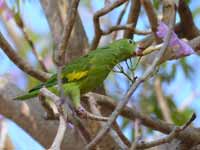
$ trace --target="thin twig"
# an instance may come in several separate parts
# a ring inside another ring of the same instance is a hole
[[[48,72],[48,70],[45,65],[41,56],[38,54],[34,44],[33,41],[32,41],[24,28],[22,28],[23,34],[24,34],[24,38],[26,39],[30,46],[33,53],[38,61],[40,65],[43,70],[43,71]]]
[[[46,97],[50,98],[55,105],[58,106],[55,108],[57,108],[56,112],[59,112],[59,125],[57,133],[51,146],[48,150],[59,150],[61,149],[61,145],[63,140],[66,129],[66,122],[67,116],[64,116],[62,111],[60,107],[60,105],[58,105],[58,101],[59,101],[58,97],[56,96],[45,88],[42,88],[40,91],[42,94],[43,95]]]
[[[28,62],[19,56],[17,52],[15,52],[15,51],[6,40],[2,34],[1,32],[0,34],[0,46],[5,53],[13,62],[14,63],[22,70],[28,74],[39,80],[44,82],[44,81],[48,80],[50,76],[49,74],[42,71],[37,70],[32,67]]]
[[[136,142],[137,140],[138,139],[142,136],[141,133],[141,122],[139,118],[137,118],[134,123],[134,130],[135,128],[134,132],[135,130],[135,135],[134,135]]]
[[[123,142],[125,144],[129,147],[130,145],[131,147],[131,143],[130,142],[124,134],[122,130],[120,128],[116,121],[112,124],[114,125],[112,126],[115,131]]]
[[[144,141],[140,143],[136,143],[135,149],[145,149],[160,145],[166,143],[168,143],[174,139],[178,137],[177,136],[191,124],[194,119],[195,121],[196,116],[194,112],[193,114],[189,120],[182,126],[178,127],[175,127],[173,131],[168,135],[165,137],[154,141],[148,142],[144,142]],[[134,149],[129,149],[132,150]]]
[[[61,40],[59,43],[58,47],[58,51],[57,55],[54,56],[56,56],[55,61],[57,65],[64,65],[65,54],[68,43],[73,27],[74,23],[76,19],[77,10],[78,6],[80,0],[73,0],[71,6],[70,8],[69,6],[69,12],[66,16],[64,25],[64,29]]]
[[[118,73],[120,73],[124,75],[127,79],[133,83],[135,80],[131,78],[129,74],[125,72],[122,66],[121,65],[117,65],[117,66],[119,70],[114,70],[113,68],[113,72]]]
[[[99,42],[102,35],[102,30],[100,26],[100,17],[106,14],[111,11],[117,7],[118,7],[127,1],[128,0],[116,0],[115,2],[107,7],[105,7],[95,13],[93,19],[94,25],[95,35],[92,41],[92,43],[90,47],[90,50],[94,50],[98,45]]]
[[[129,0],[125,5],[120,14],[117,21],[116,25],[120,25],[120,24],[125,13],[127,9],[129,2]]]
[[[125,106],[128,102],[130,98],[135,91],[141,83],[145,81],[154,71],[155,70],[157,65],[159,61],[162,57],[166,50],[170,40],[175,20],[175,12],[171,12],[173,13],[172,18],[170,24],[170,28],[168,32],[166,37],[164,39],[164,44],[160,51],[158,55],[154,60],[151,66],[148,67],[146,71],[141,78],[138,78],[130,88],[122,101],[120,101],[118,105],[115,109],[111,115],[109,120],[106,125],[102,128],[96,136],[86,147],[86,149],[88,149],[96,145],[104,137],[107,132],[111,127],[113,123],[121,111]]]
[[[165,121],[167,121],[169,123],[173,123],[171,116],[171,114],[168,106],[167,101],[164,97],[161,85],[161,80],[158,76],[155,80],[155,81],[154,85],[157,99],[159,105],[163,116]]]
[[[17,19],[15,19],[15,21],[18,26],[22,31],[24,35],[25,40],[27,40],[27,41],[30,46],[33,53],[38,61],[40,65],[43,70],[43,71],[48,72],[48,71],[42,59],[42,58],[37,52],[33,41],[32,41],[25,28],[23,20],[20,15],[20,12],[17,13],[19,13]],[[18,11],[21,9],[19,8],[18,8],[19,10]]]
[[[120,13],[117,21],[116,26],[120,25],[123,17],[127,9],[129,2],[129,0],[125,5],[121,12]],[[116,30],[113,34],[112,38],[113,40],[116,39],[117,35],[117,31]]]
[[[40,65],[43,70],[43,71],[48,72],[48,69],[46,67],[44,62],[43,61],[42,57],[38,54],[34,44],[32,40],[30,39],[28,34],[27,33],[23,27],[22,29],[24,36],[25,40],[26,39],[30,46],[33,53],[38,61]]]
[[[109,131],[110,136],[113,138],[113,139],[118,145],[121,149],[127,149],[128,147],[126,144],[125,146],[126,142],[125,144],[123,140],[122,142],[122,140],[117,131],[118,131],[120,129],[118,129],[115,133],[114,130],[113,130]],[[99,110],[96,106],[96,100],[95,102],[94,97],[90,96],[88,96],[89,98],[88,103],[89,101],[90,108],[93,114],[100,116],[101,116],[101,114]],[[104,122],[100,122],[100,125],[103,126],[106,124]],[[114,127],[116,128],[116,124]]]
[[[130,150],[136,150],[136,146],[138,142],[142,137],[141,132],[141,120],[138,118],[136,118],[134,124],[134,141],[131,146]]]
[[[45,66],[43,61],[42,60],[41,56],[39,55],[38,54],[36,50],[35,46],[33,42],[30,38],[25,29],[24,23],[23,20],[20,15],[20,8],[18,7],[20,7],[18,4],[17,8],[18,6],[17,10],[18,9],[16,13],[11,10],[7,5],[6,2],[3,2],[4,7],[3,10],[6,14],[7,12],[12,19],[13,17],[13,20],[15,20],[16,25],[21,29],[24,35],[25,41],[26,39],[29,45],[30,45],[31,49],[33,52],[33,53],[38,61],[40,65],[43,70],[43,71],[48,72],[46,67]]]
[[[82,119],[88,119],[98,121],[108,121],[108,117],[104,117],[102,116],[96,115],[87,111],[88,110],[84,110],[84,116],[80,116],[82,115],[78,116]],[[77,113],[77,115],[78,115],[78,114]]]
[[[102,35],[106,35],[111,33],[115,31],[122,30],[127,30],[131,33],[137,34],[140,35],[147,35],[151,33],[151,31],[143,31],[133,28],[133,24],[129,24],[125,25],[119,25],[110,27],[107,31],[102,31]]]

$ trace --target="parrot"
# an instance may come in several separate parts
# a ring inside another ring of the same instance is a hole
[[[61,76],[63,84],[64,94],[70,97],[76,110],[80,108],[80,96],[85,93],[89,92],[93,90],[100,85],[101,85],[108,75],[117,64],[129,58],[133,57],[135,52],[136,44],[133,40],[129,39],[120,39],[113,42],[103,47],[97,48],[91,51],[87,54],[81,57],[77,58],[73,60],[62,68]],[[16,100],[27,100],[34,97],[38,96],[42,87],[45,87],[51,91],[55,92],[55,87],[57,84],[57,74],[53,74],[46,82],[42,83],[35,87],[30,90],[27,94],[13,98]]]

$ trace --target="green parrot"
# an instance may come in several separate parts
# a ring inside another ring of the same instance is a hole
[[[76,59],[72,61],[64,67],[63,66],[62,75],[61,73],[63,83],[63,87],[65,94],[69,96],[71,99],[76,109],[80,108],[80,95],[86,93],[101,85],[110,72],[114,67],[116,65],[122,61],[132,57],[133,56],[135,51],[136,45],[132,40],[128,39],[120,39],[122,40],[117,40],[112,43],[111,43],[104,47],[98,48],[90,52],[86,55]],[[36,96],[39,94],[39,90],[44,86],[54,93],[56,88],[55,85],[57,85],[57,74],[54,74],[49,80],[44,83],[41,84],[30,90],[29,93],[15,98],[15,100],[26,100]]]

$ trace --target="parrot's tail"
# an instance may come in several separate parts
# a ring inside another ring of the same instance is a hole
[[[20,96],[14,98],[14,100],[23,100],[21,101],[26,100],[27,100],[31,98],[35,97],[39,94],[39,90],[38,90],[31,92],[27,94]]]
[[[51,82],[47,83],[43,83],[35,87],[28,91],[30,93],[35,92],[33,91],[37,91],[43,87],[44,87],[48,88],[53,86],[57,83],[55,82]]]

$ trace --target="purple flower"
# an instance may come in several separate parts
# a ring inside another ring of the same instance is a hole
[[[67,128],[72,129],[74,128],[74,125],[68,122],[67,124]]]
[[[177,57],[181,57],[193,54],[194,52],[193,48],[184,41],[178,38],[178,37],[174,31],[173,30],[170,41],[169,42],[169,46],[174,49],[178,49],[176,51],[176,55]],[[158,37],[164,39],[164,38],[167,34],[169,30],[169,28],[165,23],[161,22],[160,22],[156,33]]]
[[[0,0],[0,9],[3,9],[4,5],[4,0]]]
[[[179,40],[179,43],[180,47],[178,52],[177,50],[177,56],[187,56],[193,54],[194,52],[193,48],[184,41],[183,40]]]
[[[1,113],[0,115],[0,120],[6,119],[5,118]]]
[[[6,16],[6,20],[8,21],[12,18],[13,18],[12,14],[8,9],[6,12],[5,10]]]

